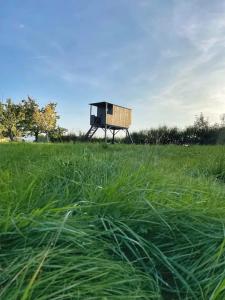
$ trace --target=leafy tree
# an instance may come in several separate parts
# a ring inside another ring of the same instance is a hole
[[[225,127],[225,113],[220,116],[221,123],[221,127]]]
[[[23,123],[23,128],[24,134],[34,135],[35,136],[35,140],[38,140],[38,136],[39,132],[37,129],[37,125],[36,124],[33,116],[34,116],[35,111],[39,109],[39,105],[38,104],[35,100],[28,96],[28,99],[26,100],[22,100],[22,106],[25,117]]]
[[[53,142],[58,141],[56,142],[61,142],[63,137],[67,133],[67,129],[59,126],[57,127],[53,130],[51,131],[50,136],[50,140]]]
[[[21,104],[14,104],[11,99],[7,99],[5,103],[1,103],[0,106],[0,125],[1,129],[0,129],[3,135],[9,137],[11,141],[15,141],[14,140],[16,136],[20,136],[22,133],[22,127],[25,116],[23,112]]]
[[[207,130],[209,127],[209,122],[207,118],[205,118],[205,116],[203,114],[202,112],[198,117],[197,115],[194,123],[194,127],[199,130]]]
[[[49,139],[49,137],[52,131],[54,131],[56,128],[58,116],[56,112],[56,103],[49,103],[43,108],[42,109],[36,108],[33,114],[33,118],[35,129],[36,134],[37,132],[37,137],[35,134],[36,141],[38,141],[38,134],[41,132],[46,134],[47,138],[48,141]]]
[[[3,130],[4,128],[2,123],[3,115],[3,104],[4,103],[0,102],[0,137],[3,137]]]

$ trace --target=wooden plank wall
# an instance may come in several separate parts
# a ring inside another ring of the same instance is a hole
[[[132,110],[130,109],[125,108],[115,105],[113,105],[113,115],[107,114],[107,125],[112,125],[127,128],[131,125],[131,114]]]

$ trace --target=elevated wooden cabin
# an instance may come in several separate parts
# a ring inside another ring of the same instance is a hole
[[[131,124],[132,110],[124,107],[107,102],[100,102],[96,103],[91,103],[90,106],[90,125],[96,125],[99,127],[106,127],[112,129],[127,129],[129,128]],[[93,114],[93,106],[97,107],[97,111],[96,115]]]
[[[129,137],[130,142],[133,143],[131,136],[130,136],[128,128],[130,127],[131,123],[131,118],[132,110],[124,107],[107,102],[99,102],[95,103],[90,103],[90,124],[91,126],[85,137],[87,140],[91,140],[94,135],[99,128],[103,129],[105,133],[105,142],[107,142],[107,131],[110,131],[112,134],[112,143],[114,143],[115,136],[119,131],[123,130],[126,132],[126,136]],[[93,106],[96,110],[96,113],[93,113]]]

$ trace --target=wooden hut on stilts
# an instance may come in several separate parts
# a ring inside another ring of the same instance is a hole
[[[107,102],[99,102],[95,103],[90,103],[90,124],[91,126],[85,136],[87,140],[91,140],[98,129],[103,129],[105,136],[105,142],[107,142],[107,132],[110,131],[112,135],[112,143],[114,143],[116,134],[121,131],[125,131],[126,135],[131,143],[133,143],[132,137],[129,132],[129,128],[131,124],[131,118],[132,110],[124,107]],[[96,113],[93,113],[94,106],[96,109]]]

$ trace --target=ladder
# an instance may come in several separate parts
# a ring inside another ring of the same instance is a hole
[[[92,125],[88,132],[86,133],[85,138],[85,139],[90,140],[96,132],[98,129],[99,128],[95,125]]]
[[[129,139],[132,145],[134,143],[131,135],[130,134],[128,129],[126,129],[126,135]]]

